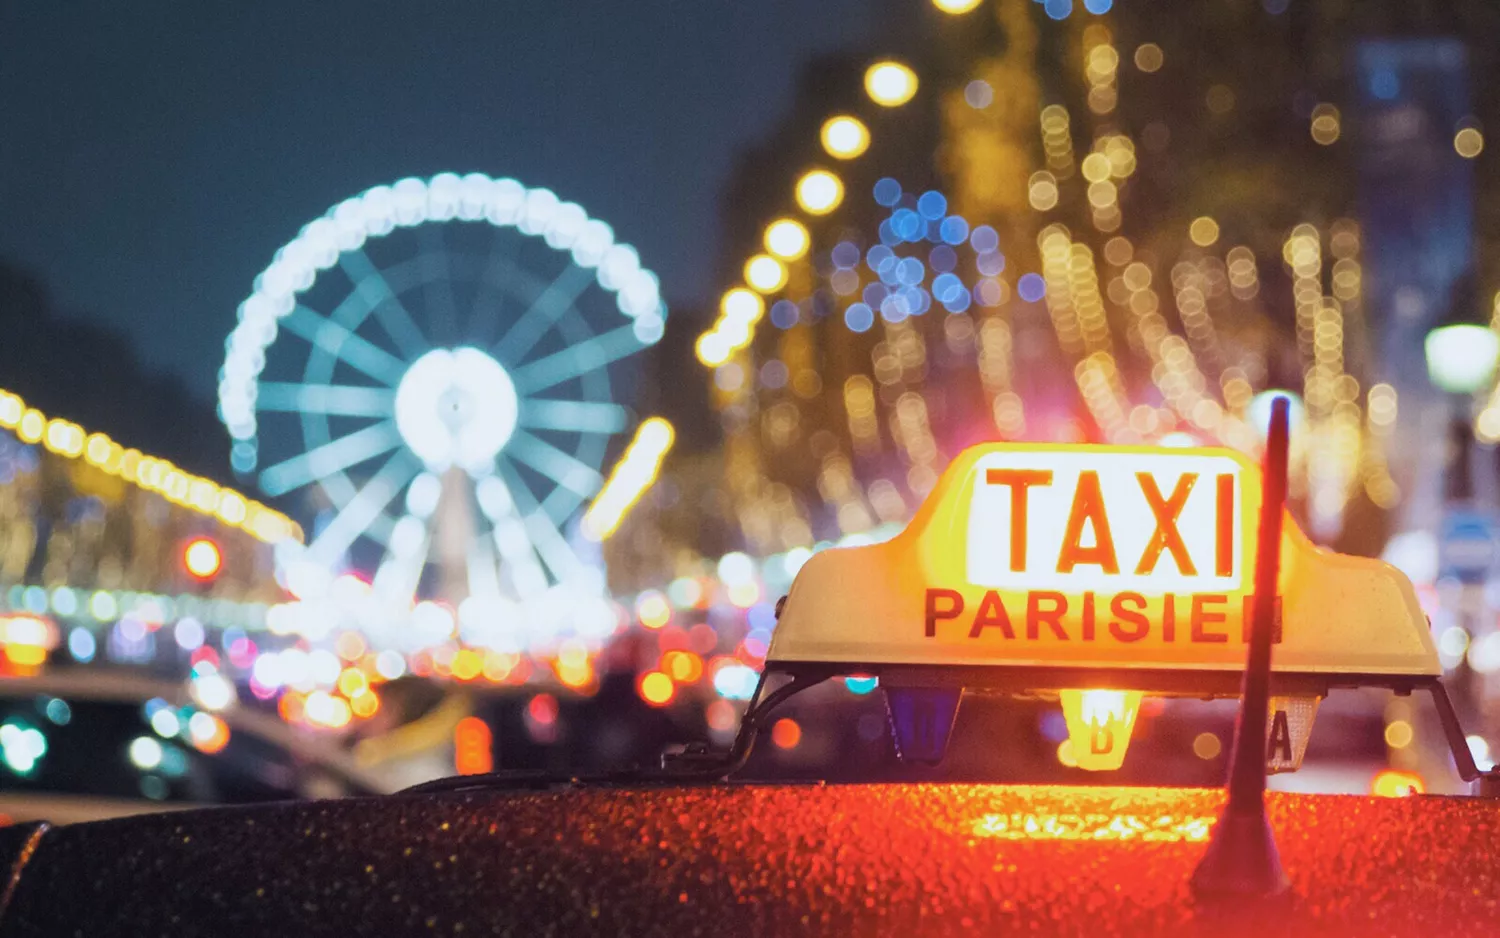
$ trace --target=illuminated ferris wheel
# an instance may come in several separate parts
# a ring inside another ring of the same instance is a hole
[[[370,189],[331,208],[280,250],[240,309],[218,386],[221,417],[233,438],[232,463],[272,497],[315,487],[327,503],[309,545],[280,558],[285,567],[332,573],[345,564],[375,570],[371,589],[390,606],[435,596],[495,619],[565,619],[570,600],[603,596],[603,571],[577,535],[575,523],[585,503],[599,490],[608,438],[629,428],[633,415],[621,403],[632,374],[614,366],[660,339],[665,315],[657,278],[607,225],[548,191],[478,174],[443,174]]]

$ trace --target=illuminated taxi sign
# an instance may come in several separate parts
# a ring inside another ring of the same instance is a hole
[[[1250,567],[1262,494],[1259,470],[1241,455],[1228,450],[1002,444],[975,446],[954,460],[906,531],[884,544],[823,551],[808,560],[793,584],[769,650],[768,665],[814,664],[952,666],[1119,672],[1239,672],[1244,666],[1252,604]],[[1273,664],[1278,673],[1437,676],[1441,672],[1430,633],[1408,580],[1380,561],[1337,555],[1315,548],[1290,521],[1284,526],[1279,594],[1281,621]]]
[[[1243,464],[1230,456],[1119,452],[1105,457],[1087,450],[1064,452],[992,452],[977,460],[968,516],[966,579],[975,585],[1022,589],[1206,592],[1236,590],[1241,586],[1244,566],[1236,501],[1242,486]]]

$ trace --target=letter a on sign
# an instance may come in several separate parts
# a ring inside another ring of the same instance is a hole
[[[1274,697],[1270,699],[1266,755],[1267,771],[1271,773],[1294,771],[1301,766],[1321,697]]]

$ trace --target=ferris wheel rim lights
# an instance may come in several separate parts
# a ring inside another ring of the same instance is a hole
[[[265,353],[277,336],[278,322],[296,308],[296,296],[310,287],[319,273],[336,265],[340,254],[396,231],[430,222],[485,221],[498,228],[512,227],[524,235],[540,238],[555,250],[568,252],[579,267],[594,270],[598,286],[616,296],[617,309],[635,324],[636,337],[646,346],[661,338],[666,312],[657,275],[641,265],[638,252],[629,244],[616,241],[612,227],[545,188],[529,188],[511,178],[494,179],[480,172],[460,176],[448,171],[425,180],[411,176],[390,185],[376,185],[333,206],[277,251],[272,262],[255,279],[253,293],[238,307],[238,322],[226,343],[226,355],[218,390],[220,417],[234,441],[252,441],[259,429],[255,414],[256,384],[265,364]]]

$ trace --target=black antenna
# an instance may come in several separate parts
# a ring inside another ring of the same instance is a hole
[[[1272,646],[1282,534],[1282,520],[1286,502],[1289,437],[1289,400],[1283,396],[1274,398],[1263,463],[1263,497],[1258,529],[1251,636],[1227,783],[1228,799],[1205,853],[1191,880],[1192,891],[1200,898],[1253,898],[1280,895],[1290,886],[1283,871],[1265,808],[1266,766],[1266,738]]]

